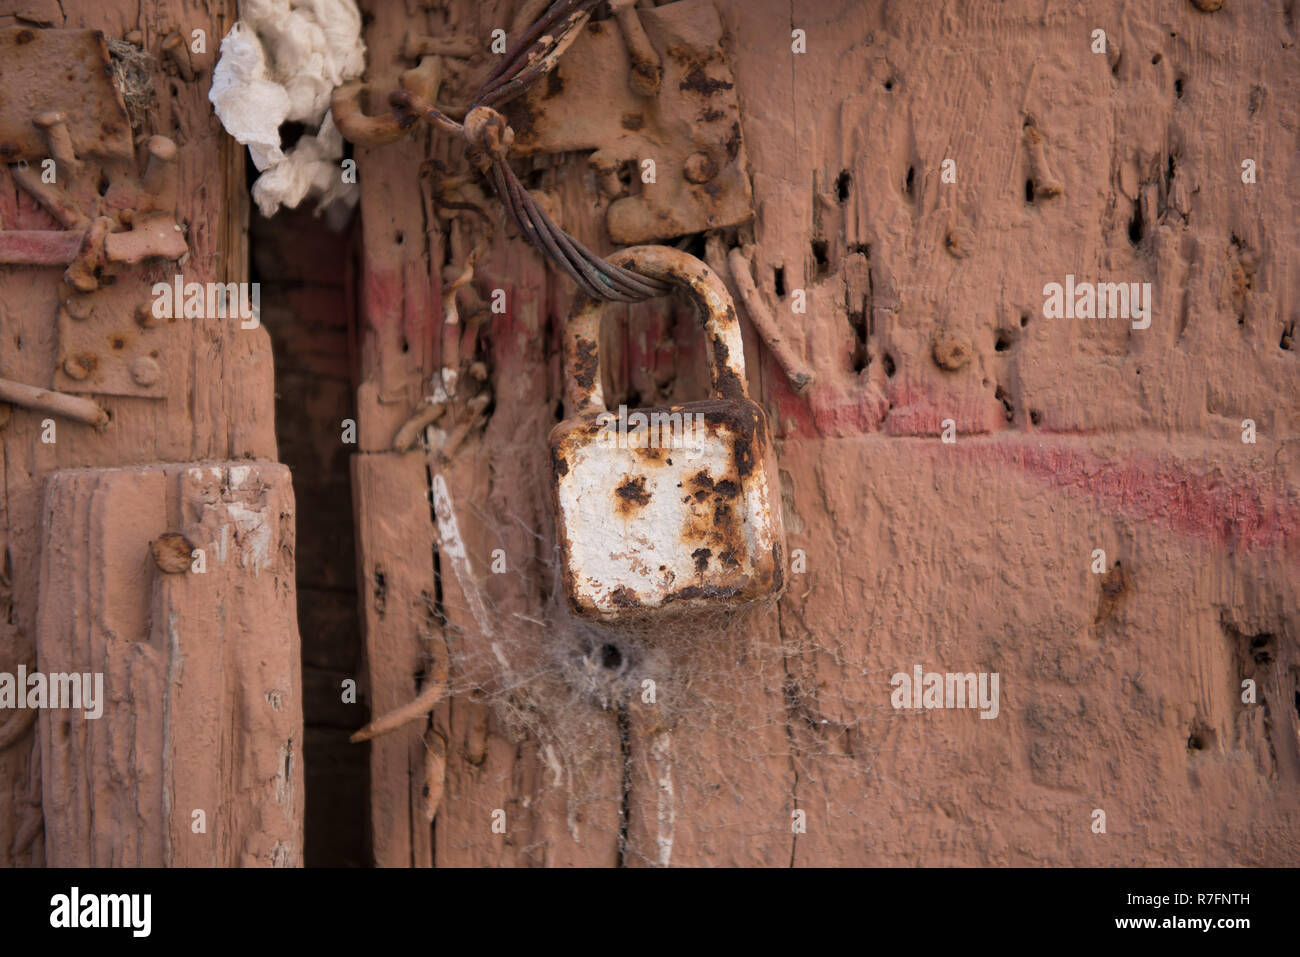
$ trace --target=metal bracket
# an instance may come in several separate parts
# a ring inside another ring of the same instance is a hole
[[[606,220],[610,237],[616,244],[639,244],[742,223],[753,215],[752,198],[733,76],[722,48],[722,24],[711,0],[685,0],[656,8],[620,7],[617,19],[588,23],[552,72],[504,110],[515,133],[512,155],[594,150],[589,161],[597,173],[602,191],[611,198]],[[631,195],[618,176],[623,165],[630,164],[638,192]],[[648,158],[655,161],[655,183],[641,184],[641,163]]]
[[[51,386],[59,391],[160,398],[167,394],[164,321],[153,319],[141,283],[113,283],[114,270],[150,259],[181,260],[188,252],[186,238],[175,218],[178,147],[166,137],[154,136],[147,141],[144,171],[139,171],[126,104],[115,83],[107,43],[99,31],[30,28],[0,29],[0,90],[23,91],[21,96],[0,96],[0,160],[14,164],[9,171],[15,183],[32,196],[65,230],[0,230],[0,264],[38,266],[67,264],[57,315],[59,351]],[[44,175],[44,160],[54,160],[52,182]]]
[[[22,159],[33,163],[52,155],[45,133],[32,120],[46,111],[57,110],[63,114],[67,137],[75,153],[130,163],[134,159],[130,124],[121,95],[111,81],[111,70],[105,37],[100,31],[26,28],[0,29],[0,75],[6,95],[0,98],[0,161],[12,163]]]

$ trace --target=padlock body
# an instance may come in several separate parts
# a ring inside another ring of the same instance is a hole
[[[659,617],[681,611],[728,607],[778,595],[784,583],[784,546],[778,479],[767,420],[762,408],[746,398],[709,400],[678,406],[608,412],[571,418],[557,425],[551,433],[553,480],[564,585],[571,608],[581,616],[608,621]]]

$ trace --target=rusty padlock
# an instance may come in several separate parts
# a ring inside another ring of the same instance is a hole
[[[649,245],[623,249],[609,257],[609,262],[682,287],[703,315],[711,362],[712,398],[686,405],[610,412],[604,405],[597,340],[605,304],[578,293],[565,328],[566,418],[550,434],[560,556],[564,585],[571,608],[581,616],[609,621],[656,616],[676,610],[729,607],[779,594],[784,582],[784,542],[778,479],[766,414],[747,394],[741,331],[731,299],[719,277],[699,259],[670,247]]]

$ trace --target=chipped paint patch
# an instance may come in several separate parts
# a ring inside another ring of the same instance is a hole
[[[271,527],[267,520],[267,509],[251,508],[239,502],[228,502],[225,508],[234,526],[236,543],[239,548],[239,565],[256,573],[270,566],[271,562]],[[223,541],[223,561],[225,549]]]
[[[659,732],[652,741],[651,752],[656,764],[657,808],[657,867],[670,867],[675,833],[675,795],[672,777],[672,744],[670,732]]]

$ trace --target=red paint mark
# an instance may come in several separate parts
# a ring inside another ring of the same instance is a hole
[[[780,416],[782,437],[843,437],[880,432],[895,437],[939,436],[943,430],[945,420],[952,419],[959,435],[978,435],[1000,430],[1003,421],[1001,409],[976,394],[953,398],[938,396],[927,390],[917,389],[904,382],[887,382],[883,392],[876,384],[863,379],[846,389],[835,383],[816,383],[804,397],[796,395],[771,358],[773,372],[768,379],[776,384],[770,389]]]
[[[375,331],[381,331],[394,325],[401,313],[403,284],[400,275],[390,270],[380,270],[374,262],[367,262],[364,272],[364,297],[363,316],[367,325]]]
[[[1250,475],[1232,474],[1222,464],[1179,461],[1146,453],[1133,453],[1118,459],[1108,459],[1061,442],[989,441],[947,447],[946,452],[997,460],[1063,491],[1085,494],[1132,520],[1151,521],[1235,551],[1279,548],[1291,556],[1300,553],[1300,507]]]
[[[810,438],[821,434],[810,406],[811,394],[808,399],[797,395],[790,386],[783,371],[770,353],[765,352],[764,380],[771,399],[775,402],[776,411],[775,434],[783,438]],[[814,385],[808,390],[814,394],[822,387]]]
[[[644,303],[622,306],[606,305],[603,310],[604,322],[616,324],[626,323],[626,337],[623,355],[623,379],[633,391],[638,391],[637,385],[653,378],[656,345],[663,336],[664,318],[661,309],[652,301]],[[654,396],[643,395],[641,404],[648,405]]]
[[[959,395],[938,394],[932,390],[917,387],[901,378],[886,383],[885,392],[892,406],[883,424],[883,431],[889,436],[938,436],[945,430],[945,421],[952,420],[958,435],[981,435],[1003,430],[1005,426],[1005,417],[999,405],[995,410],[990,397],[969,391]]]
[[[53,230],[0,230],[0,263],[19,265],[50,266],[66,265],[74,259],[80,250],[84,234],[80,232]]]
[[[769,388],[770,397],[776,402],[776,433],[781,438],[846,437],[878,431],[880,422],[888,410],[888,402],[878,388],[868,383],[845,390],[835,383],[814,383],[803,396],[795,393],[776,361],[767,353],[764,381],[772,384]]]
[[[435,366],[442,338],[441,288],[431,289],[430,284],[435,281],[430,275],[427,262],[411,259],[403,263],[402,331],[407,353],[414,353],[416,364],[431,372]],[[428,364],[424,362],[426,356],[429,360]]]
[[[1300,504],[1267,484],[1267,478],[1232,470],[1232,464],[1187,461],[1146,453],[1132,453],[1117,459],[1106,459],[1063,438],[1066,433],[1037,430],[1038,440],[1005,435],[1000,439],[960,440],[954,445],[933,444],[933,454],[964,467],[972,457],[1013,468],[1064,492],[1086,495],[1132,520],[1149,521],[1233,551],[1279,549],[1292,558],[1300,554]],[[939,436],[943,419],[954,418],[959,434],[987,433],[1001,426],[1000,410],[973,397],[946,409],[933,395],[899,384],[886,387],[895,408],[880,410],[884,395],[866,384],[847,396],[833,385],[814,386],[807,398],[794,395],[781,375],[775,375],[771,392],[780,414],[783,435],[800,439],[811,435],[844,436],[880,431],[890,436]]]

